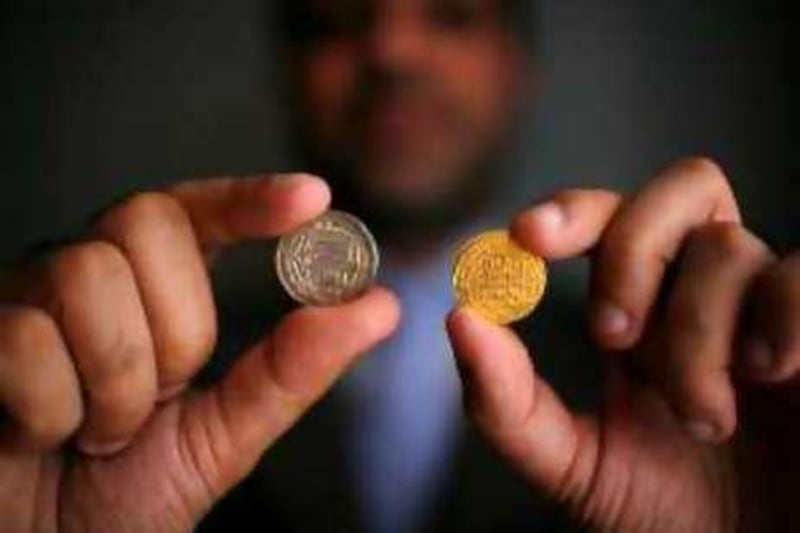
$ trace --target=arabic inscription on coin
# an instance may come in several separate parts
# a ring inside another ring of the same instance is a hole
[[[275,264],[279,280],[290,296],[300,304],[322,306],[341,304],[358,297],[373,283],[378,270],[379,254],[375,240],[364,223],[349,213],[332,210],[280,239],[275,258]]]

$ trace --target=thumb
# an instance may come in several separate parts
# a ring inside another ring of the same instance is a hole
[[[467,309],[457,309],[448,316],[447,327],[464,385],[466,405],[470,415],[478,428],[510,463],[527,477],[538,487],[558,499],[575,501],[588,491],[597,457],[598,439],[594,423],[589,419],[572,415],[547,383],[536,374],[526,349],[519,339],[510,329],[492,324]]]
[[[252,469],[265,450],[290,427],[334,382],[358,357],[392,332],[399,321],[399,306],[395,297],[385,289],[373,288],[358,300],[336,307],[301,308],[286,316],[271,334],[245,352],[219,384],[197,397],[188,400],[181,432],[194,460],[196,473],[203,478],[196,485],[204,488],[208,494],[197,495],[209,505],[237,483]]]

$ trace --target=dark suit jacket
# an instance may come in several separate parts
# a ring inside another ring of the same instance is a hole
[[[314,532],[363,531],[352,484],[348,476],[345,436],[347,404],[335,389],[314,408],[283,438],[269,451],[248,478],[213,509],[198,530],[206,532],[229,531]],[[495,454],[471,426],[465,424],[454,463],[455,467],[445,489],[431,503],[427,531],[480,532],[509,531],[575,531],[578,527],[569,523],[560,507],[538,494]],[[537,370],[548,378],[570,404],[584,409],[595,401],[600,380],[596,362],[589,358],[581,303],[574,300],[584,291],[558,291],[551,287],[573,283],[574,278],[559,281],[557,274],[551,281],[550,293],[538,313],[516,327],[526,341],[544,356],[536,358]],[[285,298],[277,295],[273,281],[262,274],[269,269],[263,259],[245,261],[251,270],[256,264],[261,277],[255,278],[237,269],[216,276],[223,286],[234,280],[257,280],[239,293],[233,286],[223,287],[223,294],[228,293],[220,302],[222,345],[209,376],[221,373],[229,361],[247,341],[257,338],[289,304]]]

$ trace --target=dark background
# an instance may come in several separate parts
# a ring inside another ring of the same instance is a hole
[[[12,260],[29,243],[76,234],[90,214],[117,197],[140,188],[151,188],[185,177],[294,168],[283,129],[284,115],[274,43],[266,21],[267,1],[140,0],[1,1],[0,42],[0,261]],[[542,0],[538,4],[540,94],[538,110],[526,121],[512,162],[517,181],[513,206],[562,184],[604,185],[629,189],[678,155],[702,153],[716,157],[728,171],[743,204],[747,220],[771,242],[785,248],[798,245],[798,154],[795,148],[797,110],[795,104],[798,30],[791,2],[667,0]]]

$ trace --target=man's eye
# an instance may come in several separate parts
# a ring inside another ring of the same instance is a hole
[[[460,30],[473,28],[481,23],[482,13],[479,3],[474,0],[440,0],[432,2],[430,9],[430,16],[433,23],[440,27],[444,28]]]

